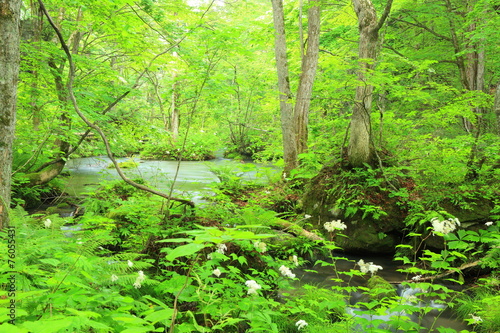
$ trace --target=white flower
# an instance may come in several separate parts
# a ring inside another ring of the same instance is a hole
[[[267,251],[267,247],[266,243],[258,241],[255,241],[254,243],[254,247],[256,248],[258,252],[265,253]]]
[[[257,294],[257,290],[261,289],[261,286],[253,280],[249,280],[245,282],[246,286],[249,288],[247,293],[250,294]]]
[[[292,279],[296,277],[296,275],[290,270],[291,269],[283,265],[279,268],[280,273],[284,276],[287,277],[292,278]]]
[[[50,227],[52,223],[52,221],[50,219],[46,219],[44,222],[45,228],[50,228]]]
[[[490,226],[493,225],[493,222],[489,221],[491,222],[486,222],[485,224],[486,226]]]
[[[360,259],[357,264],[360,266],[360,270],[362,273],[366,273],[370,272],[372,275],[378,271],[383,269],[383,267],[379,265],[374,265],[373,262],[365,263],[363,259]]]
[[[114,282],[118,280],[118,276],[114,274],[112,275],[111,276],[111,281]]]
[[[211,272],[218,277],[220,277],[221,273],[222,273],[219,268],[215,269]]]
[[[130,268],[131,267],[135,264],[129,260],[127,260],[127,264]]]
[[[304,219],[308,219],[312,217],[311,215],[305,214],[304,217]]]
[[[295,325],[296,325],[298,330],[300,330],[304,327],[308,325],[308,323],[304,320],[301,320],[297,321]]]
[[[143,272],[144,271],[138,271],[138,277],[137,277],[135,282],[134,282],[133,286],[137,289],[141,288],[142,284],[142,283],[146,278],[146,277]]]
[[[434,232],[435,233],[447,234],[455,230],[460,224],[459,220],[456,218],[451,218],[447,220],[440,221],[439,219],[435,217],[435,218],[431,219],[431,222],[433,226]]]
[[[227,246],[224,244],[218,244],[217,247],[216,253],[217,252],[224,255],[227,250]]]
[[[297,266],[299,266],[298,257],[295,255],[293,255],[292,258],[293,263]]]
[[[332,232],[336,230],[343,230],[347,228],[346,224],[344,223],[340,220],[335,220],[337,221],[326,222],[324,225],[324,227],[327,231]]]
[[[480,316],[476,316],[472,314],[471,314],[473,322],[472,320],[472,324],[476,324],[481,322],[483,321],[481,317]]]
[[[207,259],[210,260],[212,259],[212,255],[210,252],[207,256]]]
[[[417,275],[411,278],[413,279],[411,280],[415,281],[419,281],[422,277],[422,275]]]

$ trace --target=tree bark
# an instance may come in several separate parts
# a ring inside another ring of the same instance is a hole
[[[172,77],[173,81],[172,85],[171,106],[171,114],[170,129],[172,134],[172,138],[175,143],[178,139],[179,133],[180,117],[179,113],[178,100],[179,96],[177,84],[177,73],[174,72]]]
[[[352,0],[353,5],[358,19],[358,27],[360,36],[359,40],[358,53],[360,64],[357,75],[360,84],[356,89],[355,102],[350,124],[350,139],[348,149],[348,157],[349,165],[353,167],[361,167],[366,163],[370,164],[373,158],[374,152],[370,117],[373,97],[373,86],[367,82],[367,75],[374,68],[377,57],[379,31],[387,17],[390,11],[393,0],[388,0],[383,14],[379,21],[377,21],[377,14],[371,0]]]
[[[284,156],[284,174],[289,175],[290,171],[298,167],[296,139],[294,121],[293,99],[290,87],[290,81],[287,58],[287,53],[286,38],[284,21],[283,0],[272,0],[273,12],[273,17],[275,32],[275,54],[277,70],[281,120],[282,133]]]
[[[12,150],[14,136],[16,117],[17,89],[20,57],[20,10],[21,0],[0,0],[0,229],[9,225],[9,209],[11,197]]]
[[[296,130],[297,154],[301,154],[307,151],[309,110],[311,101],[312,90],[317,68],[319,53],[320,19],[320,13],[319,0],[310,0],[310,7],[308,11],[308,33],[306,53],[302,57],[301,75],[297,92],[297,98],[294,113],[294,119]]]

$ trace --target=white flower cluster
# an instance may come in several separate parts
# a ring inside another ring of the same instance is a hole
[[[257,290],[261,289],[261,287],[256,281],[252,280],[249,280],[245,282],[246,286],[249,288],[247,293],[250,295],[251,294],[257,294]]]
[[[267,244],[263,242],[259,241],[255,241],[254,244],[254,246],[258,252],[263,253],[265,253],[267,250]]]
[[[133,262],[132,263],[129,259],[127,262],[127,264],[130,268],[131,267],[134,265]]]
[[[52,223],[52,221],[50,219],[46,219],[44,222],[45,229],[46,228],[50,228]]]
[[[111,281],[114,282],[118,280],[119,279],[117,275],[113,274],[111,276]]]
[[[383,267],[379,265],[374,265],[373,262],[371,262],[365,263],[363,259],[360,259],[357,264],[359,265],[360,269],[361,272],[366,274],[366,273],[370,272],[372,275],[378,271],[383,269]]]
[[[434,233],[440,233],[445,235],[449,233],[454,231],[460,224],[459,220],[456,218],[452,218],[445,220],[441,221],[436,217],[434,217],[431,221],[433,227]]]
[[[293,255],[291,259],[292,261],[295,265],[295,266],[299,266],[298,257],[295,255]]]
[[[142,283],[146,278],[146,277],[143,272],[144,271],[138,271],[138,277],[137,277],[135,282],[134,282],[133,286],[137,289],[141,288],[142,284]]]
[[[343,230],[347,228],[346,224],[344,223],[340,220],[333,221],[324,223],[324,227],[327,231],[332,232],[336,230]]]
[[[292,279],[296,277],[296,275],[290,270],[291,269],[283,265],[279,268],[280,273],[284,276],[287,277],[292,278]]]
[[[296,325],[298,330],[300,330],[309,324],[304,320],[300,320],[298,321],[297,321],[295,325]]]
[[[215,268],[212,272],[215,276],[220,277],[221,273],[222,273],[218,267],[216,270]]]
[[[483,321],[481,317],[479,316],[477,316],[473,314],[471,314],[472,318],[472,324],[476,324],[481,322]]]
[[[487,222],[484,224],[489,227],[489,226],[493,225],[493,222],[491,221]]]
[[[224,244],[218,244],[217,247],[216,253],[217,252],[224,255],[227,250],[227,246]]]

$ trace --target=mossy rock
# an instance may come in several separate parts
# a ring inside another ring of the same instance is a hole
[[[372,299],[380,300],[384,298],[390,298],[398,296],[396,290],[391,284],[381,277],[377,275],[373,275],[368,281],[367,285],[370,291],[370,295]]]
[[[408,214],[408,207],[404,198],[397,197],[391,190],[380,170],[346,170],[339,163],[334,165],[326,165],[307,185],[302,201],[304,213],[312,216],[309,222],[313,223],[313,227],[326,233],[323,223],[339,219],[348,226],[342,233],[348,238],[335,236],[335,241],[345,252],[354,253],[392,254],[402,237],[405,226],[404,220]],[[393,179],[391,185],[411,191],[411,179]]]
[[[118,166],[123,169],[128,169],[137,168],[139,165],[140,164],[132,160],[127,160],[129,161],[120,162],[119,161]],[[110,164],[109,164],[107,168],[111,169],[114,168],[114,164],[112,163]]]

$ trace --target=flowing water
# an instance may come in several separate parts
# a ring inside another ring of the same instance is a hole
[[[360,269],[355,265],[360,259],[384,267],[376,273],[387,281],[393,284],[398,295],[402,297],[403,302],[409,301],[410,297],[421,290],[414,290],[400,285],[398,281],[406,280],[408,277],[404,274],[397,271],[400,267],[400,264],[392,260],[392,256],[364,256],[339,254],[339,258],[345,258],[346,260],[338,259],[335,263],[335,267],[317,265],[295,270],[294,271],[299,279],[299,284],[308,284],[329,289],[340,284],[333,279],[339,278],[344,281],[343,286],[366,286],[368,277],[359,276],[349,277],[341,272],[347,272],[352,269]],[[429,306],[435,309],[422,318],[413,318],[409,316],[413,321],[419,321],[421,326],[425,328],[422,332],[438,332],[430,329],[432,328],[442,327],[454,329],[458,332],[462,330],[472,330],[472,328],[454,316],[453,313],[442,304],[429,301],[421,306]],[[356,307],[356,302],[364,297],[359,293],[353,293],[350,295],[346,296],[347,313],[353,316],[358,316],[372,320],[379,319],[386,321],[395,316],[401,316],[401,313],[392,313],[387,315],[373,316],[369,318],[366,314],[360,315],[355,313],[360,309]],[[451,290],[456,287],[448,286]],[[338,277],[335,271],[339,273]]]
[[[238,162],[220,157],[209,161],[180,161],[165,161],[133,159],[139,165],[135,168],[123,169],[126,176],[131,179],[140,178],[146,180],[148,184],[157,189],[168,193],[173,184],[174,190],[174,195],[187,197],[196,203],[205,202],[204,198],[213,194],[210,185],[221,180],[210,170],[218,169],[237,177],[241,177],[242,181],[262,184],[268,182],[270,177],[277,172],[275,168],[271,166],[246,162]],[[64,191],[70,195],[75,196],[81,195],[94,189],[104,181],[121,179],[114,168],[108,168],[112,162],[105,156],[72,159],[68,161],[65,168],[70,174]],[[118,162],[130,161],[130,158],[119,158]]]

